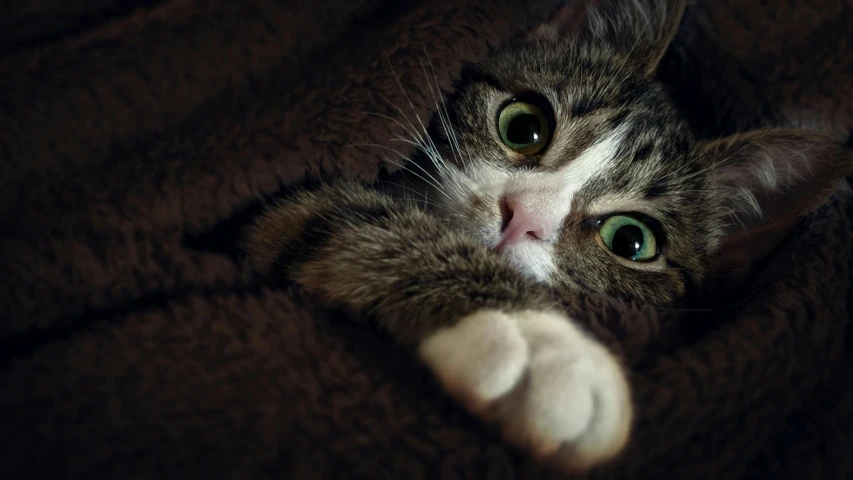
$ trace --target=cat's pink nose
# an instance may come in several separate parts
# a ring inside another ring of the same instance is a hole
[[[546,202],[534,195],[516,194],[504,196],[501,206],[503,219],[500,248],[525,241],[552,241],[556,235],[561,220],[552,215]]]

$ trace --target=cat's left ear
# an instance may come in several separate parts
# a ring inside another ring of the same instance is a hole
[[[574,42],[599,43],[607,44],[618,52],[627,56],[642,73],[649,75],[653,74],[672,40],[682,19],[687,0],[566,0],[564,5],[547,21],[532,32],[531,37],[556,39],[561,38],[570,38]]]
[[[705,144],[701,154],[703,162],[713,165],[712,184],[716,197],[722,199],[722,214],[727,221],[715,260],[716,269],[748,271],[752,263],[763,258],[785,238],[798,221],[824,203],[835,192],[846,175],[853,173],[853,152],[842,144],[822,134],[802,130],[774,128],[735,135]]]

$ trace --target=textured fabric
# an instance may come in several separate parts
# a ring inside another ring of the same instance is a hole
[[[395,157],[373,143],[411,153],[390,139],[402,130],[392,121],[427,117],[435,107],[434,80],[447,91],[464,61],[472,61],[545,16],[556,2],[465,1],[405,2],[381,1],[204,1],[122,2],[42,2],[11,2],[0,36],[0,278],[0,425],[0,472],[4,478],[225,478],[510,478],[551,473],[510,448],[448,400],[413,360],[371,329],[315,304],[295,289],[256,277],[239,266],[239,230],[251,213],[283,187],[331,176],[372,178]],[[712,316],[654,310],[595,297],[568,299],[565,307],[624,358],[630,369],[639,418],[635,437],[621,461],[592,476],[629,478],[668,474],[681,478],[823,478],[842,478],[853,429],[847,341],[851,205],[840,195],[804,227],[762,272],[751,301]],[[721,324],[683,345],[671,344],[674,320]]]

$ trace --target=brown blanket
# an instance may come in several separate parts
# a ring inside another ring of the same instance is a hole
[[[556,2],[469,1],[301,0],[147,1],[138,9],[121,0],[11,1],[0,7],[0,307],[0,472],[3,478],[351,478],[508,478],[551,473],[510,448],[448,400],[407,355],[368,328],[312,303],[295,290],[242,270],[238,245],[240,227],[264,200],[286,186],[330,176],[374,178],[387,155],[381,148],[350,146],[371,143],[388,146],[396,124],[369,111],[398,119],[428,116],[435,106],[427,55],[444,90],[462,66],[546,16]],[[566,306],[628,360],[640,417],[632,444],[620,461],[593,476],[633,478],[848,478],[853,472],[848,453],[853,435],[853,391],[847,384],[851,369],[847,335],[853,204],[841,195],[802,228],[762,271],[750,301],[709,315],[654,310],[593,297],[572,299]],[[674,349],[666,348],[673,318],[721,325]],[[397,86],[392,66],[409,96]]]

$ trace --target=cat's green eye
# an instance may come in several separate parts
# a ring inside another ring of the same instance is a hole
[[[498,123],[498,129],[502,142],[511,149],[524,155],[534,155],[539,153],[547,146],[551,133],[551,123],[549,118],[543,110],[534,104],[522,101],[514,101],[504,106],[499,114]]]
[[[648,261],[654,259],[658,253],[658,247],[656,238],[652,230],[641,221],[633,217],[624,215],[614,215],[599,222],[599,234],[605,246],[617,256],[634,261]]]

